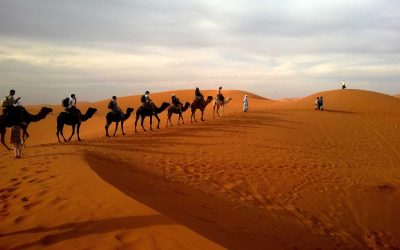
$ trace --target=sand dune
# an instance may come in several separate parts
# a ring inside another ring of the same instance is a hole
[[[400,110],[399,104],[400,100],[391,96],[375,92],[361,90],[349,89],[344,90],[335,90],[323,92],[316,93],[307,97],[299,99],[292,103],[291,107],[295,108],[308,109],[311,107],[313,107],[316,97],[323,96],[325,109],[330,110],[341,110],[363,112],[374,112],[378,111],[391,112],[399,112]]]
[[[162,115],[161,130],[133,133],[133,117],[127,123],[127,135],[108,138],[104,137],[104,117],[108,100],[82,105],[81,110],[91,106],[100,109],[95,117],[82,127],[83,142],[61,144],[55,143],[55,119],[57,111],[44,121],[33,125],[30,129],[32,136],[21,160],[11,160],[11,152],[1,151],[0,176],[2,206],[0,212],[0,249],[73,248],[179,249],[316,249],[395,249],[400,247],[400,169],[400,99],[382,94],[358,90],[320,92],[298,100],[273,101],[240,91],[225,91],[225,96],[233,98],[222,118],[213,119],[211,106],[206,109],[206,121],[190,124],[189,112],[185,114],[186,125],[165,129],[165,114]],[[125,110],[127,106],[139,107],[139,96],[120,97],[120,104]],[[315,96],[324,96],[326,112],[313,111]],[[173,92],[183,101],[191,101],[193,94],[192,89]],[[151,94],[155,102],[169,101],[172,92]],[[249,94],[250,113],[241,113],[243,94]],[[215,91],[204,91],[205,95],[215,95]]]

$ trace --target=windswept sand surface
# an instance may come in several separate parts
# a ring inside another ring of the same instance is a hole
[[[381,94],[357,90],[321,92],[295,101],[273,101],[250,95],[250,113],[241,113],[243,91],[226,91],[224,95],[234,97],[223,118],[212,119],[212,106],[206,108],[206,121],[190,124],[189,110],[184,116],[186,124],[165,129],[165,112],[161,117],[161,130],[133,133],[133,117],[125,123],[127,135],[108,138],[104,137],[104,119],[107,101],[86,104],[100,109],[94,118],[82,126],[82,142],[55,144],[55,119],[57,111],[45,120],[30,127],[31,137],[22,160],[13,160],[11,152],[1,151],[0,176],[0,220],[0,249],[31,249],[40,248],[69,249],[73,248],[124,249],[307,249],[366,249],[400,248],[400,99]],[[139,97],[125,97],[119,101],[124,110],[129,106],[138,107]],[[325,112],[312,110],[315,97],[323,95],[325,100]],[[152,95],[157,104],[170,100],[171,92]],[[175,91],[182,101],[190,101],[194,91]],[[175,115],[172,123],[178,123]],[[205,93],[214,95],[215,91]]]

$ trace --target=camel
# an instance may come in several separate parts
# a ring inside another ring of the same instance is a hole
[[[195,115],[196,109],[200,109],[201,113],[201,121],[204,121],[203,117],[204,113],[204,111],[206,107],[213,99],[213,97],[212,96],[208,96],[206,100],[202,103],[199,103],[198,100],[195,99],[191,105],[191,113],[192,111],[191,118],[191,123],[193,122],[192,120],[194,117],[194,121],[197,122]]]
[[[49,113],[53,111],[51,108],[43,107],[40,110],[36,115],[30,114],[25,108],[21,107],[20,106],[20,110],[22,113],[23,119],[25,123],[21,125],[22,131],[23,129],[22,140],[22,144],[24,144],[29,136],[29,134],[27,131],[28,125],[32,122],[37,122],[45,118]],[[1,143],[9,150],[11,149],[5,144],[4,140],[6,132],[6,128],[9,127],[16,125],[14,121],[9,120],[6,115],[1,115],[0,118],[0,125]]]
[[[159,129],[160,120],[158,116],[159,113],[163,112],[166,108],[170,106],[170,104],[166,102],[163,102],[161,106],[159,108],[154,105],[154,112],[142,106],[137,109],[136,114],[135,129],[135,133],[137,133],[137,128],[136,130],[138,119],[141,118],[141,125],[144,131],[146,132],[146,130],[143,125],[144,120],[146,116],[150,116],[150,130],[154,130],[152,128],[152,120],[153,114],[158,121],[157,129]]]
[[[59,136],[60,133],[64,140],[64,142],[71,141],[72,138],[75,133],[75,128],[77,128],[77,131],[78,141],[81,141],[79,132],[80,130],[81,122],[84,122],[91,118],[97,111],[97,109],[89,107],[86,113],[82,114],[78,109],[81,118],[79,122],[79,120],[77,116],[68,112],[62,112],[58,115],[57,120],[57,133],[56,133],[58,140],[59,143],[61,143]],[[65,124],[66,125],[72,126],[72,133],[68,140],[66,140],[63,134],[63,129]]]
[[[106,136],[109,137],[108,129],[110,125],[112,122],[116,122],[116,125],[115,130],[113,136],[115,136],[116,132],[117,131],[119,122],[121,122],[121,124],[122,134],[125,135],[124,130],[124,121],[128,119],[134,110],[133,108],[127,108],[126,112],[124,115],[123,120],[120,115],[115,112],[111,111],[107,113],[106,118],[106,123],[105,128],[106,132]]]
[[[218,98],[214,98],[213,111],[213,116],[215,119],[215,110],[216,108],[216,112],[219,118],[220,117],[223,115],[225,105],[226,105],[233,99],[230,97],[228,98],[227,98],[223,101],[222,101]],[[219,110],[221,107],[221,114],[219,114]]]
[[[171,106],[168,110],[168,115],[166,127],[168,127],[168,122],[170,123],[171,127],[173,126],[171,122],[172,113],[173,114],[179,114],[178,121],[178,126],[181,118],[182,120],[183,125],[184,123],[182,113],[187,110],[190,106],[190,103],[188,102],[186,102],[184,106],[181,108],[182,114],[177,108],[173,106]]]

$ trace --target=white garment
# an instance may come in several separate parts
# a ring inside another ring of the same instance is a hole
[[[68,110],[69,109],[73,107],[76,106],[76,99],[72,98],[69,98],[68,106]]]
[[[5,106],[10,106],[8,107],[13,106],[14,106],[15,102],[16,103],[15,99],[13,95],[9,95],[7,98],[7,105]]]
[[[243,100],[243,110],[244,112],[248,111],[248,99],[247,95],[246,95]]]

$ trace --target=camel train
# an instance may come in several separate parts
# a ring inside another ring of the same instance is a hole
[[[158,107],[151,101],[152,109],[143,105],[136,110],[136,115],[134,128],[136,134],[138,120],[141,119],[140,125],[145,133],[147,131],[143,124],[146,117],[150,117],[150,130],[153,130],[152,125],[152,121],[153,115],[157,120],[157,129],[159,129],[160,121],[159,114],[167,109],[167,120],[166,127],[173,126],[171,120],[173,114],[178,114],[178,126],[181,121],[184,125],[183,113],[189,109],[191,110],[191,123],[196,122],[196,110],[200,109],[201,115],[201,121],[204,121],[204,112],[207,106],[213,101],[213,116],[215,119],[215,113],[220,117],[222,116],[226,105],[233,99],[229,98],[222,101],[216,97],[209,96],[205,99],[198,99],[197,94],[192,103],[186,102],[185,104],[179,103],[180,106],[164,102]],[[78,141],[81,141],[80,134],[81,123],[91,119],[98,110],[95,108],[89,107],[83,115],[80,110],[76,109],[76,100],[74,95],[71,96],[65,104],[63,99],[63,105],[67,111],[60,112],[57,118],[57,129],[56,134],[58,142],[61,143],[60,134],[64,142],[70,142],[76,131]],[[37,114],[31,114],[22,106],[15,107],[16,112],[13,116],[5,114],[0,115],[0,130],[1,142],[5,148],[10,149],[5,142],[6,129],[15,126],[19,124],[22,130],[22,145],[29,138],[28,127],[31,122],[38,122],[46,118],[53,110],[47,107],[42,107]],[[106,116],[105,132],[107,137],[109,137],[109,127],[114,121],[116,124],[113,136],[115,136],[117,132],[119,124],[121,124],[122,135],[125,135],[124,126],[124,122],[130,118],[134,110],[131,106],[124,112],[119,113],[112,111],[108,112]],[[65,125],[72,126],[72,134],[67,138],[65,138],[63,131]],[[20,124],[21,118],[23,122]]]

